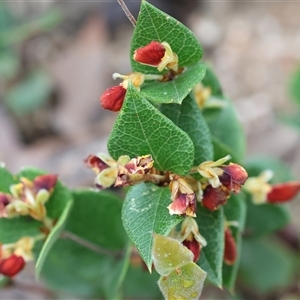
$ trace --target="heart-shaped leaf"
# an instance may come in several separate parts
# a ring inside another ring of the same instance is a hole
[[[149,270],[151,270],[152,260],[152,254],[153,234],[167,235],[173,227],[181,221],[184,218],[176,215],[170,215],[167,207],[171,201],[171,194],[169,188],[162,188],[150,183],[142,183],[132,187],[127,194],[123,205],[122,218],[124,227],[128,235],[139,251]]]
[[[111,156],[117,160],[122,155],[127,155],[131,157],[146,155],[151,154],[154,160],[156,167],[160,170],[168,170],[176,173],[180,175],[184,175],[189,171],[192,166],[194,158],[194,147],[192,142],[187,133],[184,132],[160,112],[142,96],[131,84],[128,88],[123,106],[121,111],[114,126],[108,141],[108,149]]]
[[[197,62],[191,66],[181,74],[177,76],[174,80],[163,82],[152,82],[143,84],[141,91],[142,95],[149,100],[155,103],[176,103],[181,104],[183,100],[190,92],[196,84],[200,82],[203,78],[205,74],[206,68],[203,63]]]
[[[210,133],[208,127],[204,118],[195,101],[188,95],[183,102],[182,105],[174,104],[169,104],[161,105],[160,111],[165,115],[171,120],[180,128],[187,133],[193,142],[195,150],[194,167],[205,161],[213,160],[213,152]]]
[[[145,73],[159,73],[156,68],[143,65],[133,60],[133,54],[136,49],[148,45],[151,41],[168,42],[173,51],[177,54],[179,61],[179,66],[187,66],[199,61],[202,55],[202,48],[194,34],[186,27],[178,21],[145,1],[141,1],[141,7],[131,43],[130,58],[133,71]]]

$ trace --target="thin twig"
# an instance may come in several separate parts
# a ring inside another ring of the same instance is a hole
[[[131,13],[127,6],[123,0],[117,0],[122,9],[127,17],[134,27],[136,26],[136,20],[132,14]]]
[[[100,247],[99,246],[84,239],[68,231],[64,231],[61,235],[62,238],[67,238],[77,243],[78,244],[83,246],[97,253],[107,255],[113,257],[118,257],[120,256],[120,252],[115,252],[109,251]]]

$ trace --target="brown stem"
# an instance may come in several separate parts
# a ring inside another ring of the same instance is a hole
[[[131,13],[127,6],[123,0],[117,0],[122,9],[127,17],[134,27],[136,26],[136,21],[134,17]]]
[[[118,257],[120,256],[120,252],[115,252],[109,251],[100,247],[99,246],[72,233],[68,231],[64,231],[61,235],[62,238],[67,238],[86,248],[87,248],[97,253],[107,255],[113,257]]]

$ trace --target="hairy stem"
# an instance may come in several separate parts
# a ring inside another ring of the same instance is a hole
[[[117,0],[122,9],[127,17],[134,27],[136,26],[136,21],[134,17],[129,10],[127,6],[123,0]]]

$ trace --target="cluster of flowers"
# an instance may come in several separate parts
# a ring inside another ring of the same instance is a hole
[[[237,164],[224,165],[225,162],[230,159],[229,155],[215,162],[211,161],[204,162],[197,167],[191,170],[191,174],[185,177],[169,172],[160,172],[153,167],[154,163],[151,155],[139,156],[132,159],[127,156],[122,156],[116,161],[107,155],[101,153],[96,156],[92,155],[88,156],[85,162],[87,166],[94,170],[96,174],[95,184],[98,188],[119,187],[123,187],[133,185],[142,182],[150,182],[162,186],[169,186],[171,193],[171,203],[168,208],[170,214],[183,215],[189,217],[196,217],[197,202],[201,202],[203,206],[212,211],[218,209],[220,205],[224,205],[229,197],[231,192],[238,193],[248,177],[247,173],[244,168]],[[199,233],[197,223],[190,218],[186,218],[182,228],[183,243],[194,253],[196,261],[199,258],[200,248],[206,244],[205,240]],[[227,240],[230,240],[232,245],[233,239],[228,225],[224,234]],[[203,177],[197,181],[192,175],[193,172],[197,172]],[[229,262],[231,260],[227,259],[225,261]]]
[[[157,68],[161,73],[164,69],[168,69],[176,74],[176,73],[181,72],[178,67],[178,59],[177,55],[173,52],[170,46],[167,42],[161,42],[153,41],[144,47],[139,48],[135,50],[133,58],[136,61],[142,64]],[[168,80],[166,76],[160,75],[143,74],[138,72],[133,72],[126,75],[122,75],[118,73],[113,73],[113,79],[119,78],[124,81],[118,85],[109,88],[100,96],[100,102],[103,108],[116,112],[118,112],[122,107],[129,81],[131,81],[134,86],[138,89],[143,84],[145,80],[159,80],[161,81]]]
[[[169,186],[171,193],[171,203],[168,207],[169,213],[191,217],[196,217],[197,202],[212,212],[221,206],[226,204],[231,192],[235,193],[239,193],[243,185],[246,192],[251,193],[254,204],[271,203],[278,203],[291,200],[300,190],[300,182],[290,182],[274,185],[267,183],[271,178],[272,172],[266,171],[256,177],[248,177],[246,170],[240,165],[234,163],[224,164],[230,159],[229,155],[216,161],[207,161],[202,163],[198,166],[191,169],[190,174],[184,177],[170,172],[161,172],[153,167],[154,163],[151,155],[139,156],[131,159],[127,156],[122,156],[116,161],[109,156],[101,153],[97,155],[89,155],[85,161],[86,165],[96,173],[95,184],[100,189],[108,188],[112,186],[117,187],[121,187],[130,186],[142,182],[150,182],[162,186]],[[194,254],[196,260],[199,258],[200,250],[206,243],[204,238],[199,233],[197,223],[191,218],[188,218],[183,222],[181,235],[183,244],[187,246]],[[225,241],[224,262],[228,264],[234,264],[236,257],[236,248],[234,239],[230,228],[231,222],[226,222],[224,231]],[[197,179],[192,175],[196,172],[201,175],[201,179]]]
[[[118,188],[143,182],[150,182],[162,186],[169,186],[171,193],[171,203],[168,207],[170,215],[174,214],[188,216],[183,222],[179,240],[194,253],[194,262],[199,259],[201,247],[206,245],[205,239],[199,234],[198,225],[192,218],[196,216],[196,207],[198,202],[211,211],[217,210],[221,205],[225,205],[231,193],[239,193],[243,185],[245,190],[251,194],[254,204],[284,202],[290,200],[300,191],[300,182],[291,182],[272,186],[267,182],[272,178],[268,170],[257,177],[249,178],[245,168],[235,163],[224,164],[231,158],[229,155],[216,161],[207,161],[192,169],[188,175],[184,177],[170,172],[160,172],[153,167],[154,162],[151,155],[140,156],[132,159],[127,156],[122,156],[116,161],[107,155],[101,153],[96,156],[90,155],[85,161],[88,167],[92,168],[96,174],[95,185],[100,188],[107,188],[113,185]],[[134,72],[127,75],[113,74],[113,79],[120,78],[124,81],[119,85],[107,89],[100,98],[102,107],[116,112],[122,107],[129,81],[138,89],[147,80],[157,80],[162,81],[169,80],[183,71],[178,66],[178,58],[167,42],[153,41],[144,47],[136,49],[133,56],[134,60],[142,64],[154,67],[161,71],[168,69],[170,75],[150,75]],[[225,239],[224,262],[229,265],[234,264],[237,255],[235,242],[230,228],[235,222],[226,222],[224,234]],[[211,97],[211,90],[199,84],[194,87],[194,97],[200,109],[210,106],[224,106],[221,102]],[[201,180],[195,178],[195,173],[201,174]]]
[[[45,204],[49,199],[53,191],[57,181],[57,176],[49,174],[38,176],[32,181],[24,177],[21,178],[19,183],[10,186],[10,193],[0,192],[0,218],[14,218],[20,216],[29,216],[36,220],[41,221],[46,228],[53,225],[47,217],[47,214]],[[0,274],[5,276],[12,277],[21,271],[25,265],[26,262],[33,260],[32,250],[36,239],[32,237],[23,237],[15,243],[9,244],[0,244]]]

